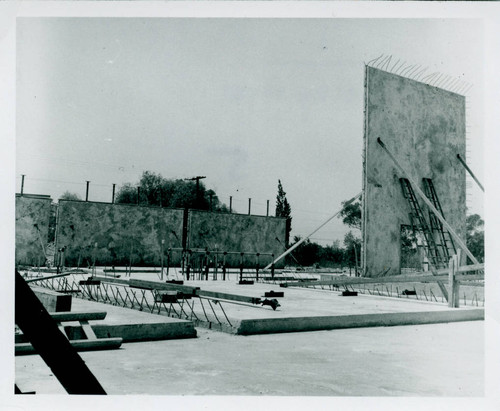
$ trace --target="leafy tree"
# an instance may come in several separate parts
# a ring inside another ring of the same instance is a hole
[[[228,211],[228,207],[220,202],[215,192],[210,189],[207,190],[204,184],[200,181],[198,188],[195,182],[190,180],[174,179],[167,179],[156,173],[149,171],[144,171],[138,184],[134,185],[127,183],[122,186],[118,191],[116,198],[116,203],[125,203],[134,204],[138,202],[140,204],[179,208],[187,208],[217,211]],[[138,193],[137,187],[139,187],[140,197],[139,202],[137,197]]]
[[[478,214],[473,214],[466,217],[466,244],[468,248],[471,252],[480,262],[484,262],[484,222]]]
[[[320,250],[321,246],[316,243],[310,241],[310,239],[308,239],[305,241],[294,250],[294,256],[301,266],[311,266],[318,262]],[[294,242],[292,246],[301,240],[301,236],[294,236]]]
[[[131,183],[125,183],[118,191],[115,200],[116,203],[122,203],[126,204],[135,203],[137,202],[137,188],[132,186]]]
[[[291,208],[286,197],[286,193],[284,190],[280,180],[278,180],[278,191],[276,199],[276,214],[275,212],[276,217],[283,217],[287,219],[286,236],[285,241],[288,248],[290,232],[291,232],[291,223],[292,219],[291,214]]]
[[[344,255],[344,249],[340,245],[339,240],[335,240],[332,245],[324,246],[320,246],[318,253],[318,262],[320,266],[325,267],[336,267],[341,266],[343,261]]]
[[[343,208],[339,215],[342,217],[342,222],[351,228],[356,228],[361,230],[361,199],[359,199],[347,205],[346,206],[347,201],[342,202]]]
[[[351,267],[353,264],[356,268],[356,273],[357,275],[357,270],[359,266],[360,256],[361,243],[361,239],[355,235],[350,231],[344,236],[345,254],[345,262]]]
[[[65,191],[60,197],[59,199],[66,200],[81,201],[81,199],[79,195],[75,193],[72,193],[68,191]]]

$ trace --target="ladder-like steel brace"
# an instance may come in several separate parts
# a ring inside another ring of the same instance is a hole
[[[412,226],[423,234],[424,242],[424,246],[427,251],[427,255],[432,265],[439,268],[443,267],[447,264],[447,260],[442,256],[436,243],[432,232],[416,197],[410,182],[405,178],[400,178],[401,188],[402,186],[403,195],[408,201],[411,210],[410,217],[412,224]]]
[[[433,212],[429,209],[429,218],[432,231],[437,232],[441,243],[437,246],[441,246],[443,253],[448,262],[452,255],[456,254],[456,247],[449,231],[445,230],[442,224]],[[423,178],[424,192],[434,206],[439,212],[443,218],[445,217],[433,183],[430,178]]]

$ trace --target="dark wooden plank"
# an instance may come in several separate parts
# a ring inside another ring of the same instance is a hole
[[[107,277],[95,276],[94,277],[90,277],[94,280],[107,283],[114,283],[124,285],[129,285],[129,281],[128,280],[111,277]]]
[[[55,312],[49,313],[52,318],[57,322],[78,321],[101,320],[106,319],[107,312],[95,312]]]
[[[198,287],[196,287],[151,281],[141,280],[136,280],[130,279],[129,283],[131,287],[147,289],[166,290],[175,290],[182,291],[185,295],[200,296],[210,298],[223,299],[233,301],[243,302],[253,304],[260,304],[260,298],[239,295],[212,291],[202,290]]]
[[[70,340],[69,342],[73,348],[74,348],[78,351],[105,350],[106,349],[116,349],[120,347],[122,343],[123,339],[121,338],[103,338],[99,339],[92,339]],[[15,345],[15,355],[25,355],[38,354],[32,345],[33,344],[28,343],[20,343]]]
[[[130,287],[136,288],[160,290],[174,290],[181,291],[185,294],[195,296],[200,287],[195,287],[170,283],[166,283],[153,281],[130,279],[129,282]]]
[[[107,394],[103,388],[66,337],[58,328],[57,322],[53,320],[24,279],[16,270],[15,275],[15,322],[69,394]]]

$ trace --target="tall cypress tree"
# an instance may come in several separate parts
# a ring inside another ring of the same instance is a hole
[[[284,190],[280,180],[278,180],[278,192],[276,200],[276,217],[283,217],[287,219],[286,232],[286,239],[285,237],[286,246],[288,247],[290,235],[291,227],[291,219],[292,221],[291,212],[291,208],[286,197],[286,193]]]

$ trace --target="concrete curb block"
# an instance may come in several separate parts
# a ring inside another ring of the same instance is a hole
[[[123,338],[123,342],[132,342],[190,338],[195,338],[197,333],[193,323],[189,321],[181,321],[177,322],[173,322],[126,324],[91,324],[92,329],[98,338],[110,338],[119,337]],[[65,327],[66,331],[71,339],[76,339],[81,338],[82,332],[82,327],[78,326]]]
[[[408,325],[426,324],[468,321],[484,320],[484,308],[479,309],[471,309],[443,311],[436,311],[374,314],[331,316],[303,317],[294,317],[271,319],[262,319],[242,320],[238,329],[237,334],[244,335],[291,332],[310,331],[351,328]]]

